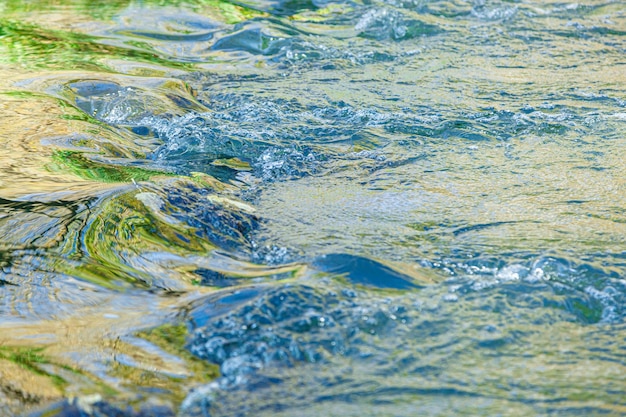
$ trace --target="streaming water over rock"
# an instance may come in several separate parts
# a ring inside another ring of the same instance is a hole
[[[96,1],[9,1],[0,5],[0,177],[0,416],[206,416],[621,415],[626,413],[626,180],[626,10],[620,1],[353,1]]]

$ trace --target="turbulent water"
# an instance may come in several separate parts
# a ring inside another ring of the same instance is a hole
[[[335,2],[331,0],[3,1],[0,9],[0,416],[277,416],[626,415],[626,8],[621,1],[457,0],[379,0]]]

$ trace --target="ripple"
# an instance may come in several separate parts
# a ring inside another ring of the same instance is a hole
[[[587,383],[562,385],[565,397],[550,390],[536,396],[535,384],[548,387],[560,380],[562,369],[585,369],[587,362],[579,354],[587,349],[582,338],[565,333],[553,334],[554,329],[576,331],[588,335],[599,331],[598,338],[611,339],[611,328],[596,329],[592,326],[601,316],[602,306],[597,300],[580,291],[553,283],[546,275],[539,281],[519,277],[520,266],[510,265],[496,272],[498,284],[490,286],[473,286],[478,278],[460,277],[440,287],[425,288],[422,292],[373,298],[370,293],[339,286],[324,280],[303,285],[259,288],[214,296],[199,304],[191,311],[189,319],[196,329],[189,348],[196,354],[222,366],[222,378],[215,383],[191,393],[184,403],[183,410],[190,415],[200,415],[203,406],[217,415],[237,415],[248,409],[251,397],[258,413],[275,413],[278,400],[285,415],[301,408],[301,397],[311,398],[305,410],[338,409],[367,404],[373,416],[399,401],[411,401],[410,413],[393,406],[396,413],[408,416],[417,409],[429,410],[444,396],[453,402],[468,398],[482,410],[503,410],[512,405],[540,410],[566,407],[596,407],[577,397]],[[487,374],[476,369],[476,364],[486,362],[492,366]],[[527,369],[541,369],[546,366],[554,367],[554,372],[529,373]],[[614,365],[599,359],[593,365],[607,370]],[[575,351],[563,352],[554,337],[564,342]],[[524,317],[526,325],[518,327],[513,317]],[[228,305],[217,310],[221,296]],[[457,294],[457,302],[450,303],[450,294]],[[291,388],[287,396],[283,389],[287,383]],[[533,275],[540,276],[537,263]],[[498,367],[504,357],[508,365]],[[594,378],[594,383],[610,384]],[[582,264],[575,269],[581,271],[586,267]],[[510,398],[512,388],[518,395]],[[486,381],[498,380],[495,386]]]

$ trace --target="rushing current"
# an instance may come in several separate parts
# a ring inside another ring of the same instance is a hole
[[[273,416],[626,416],[626,6],[620,0],[112,0],[0,1],[0,416],[168,417]]]

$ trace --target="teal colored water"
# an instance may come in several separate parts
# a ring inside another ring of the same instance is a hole
[[[88,2],[5,2],[0,8],[0,183],[0,368],[0,411],[2,415],[170,416],[276,416],[625,415],[626,401],[626,7],[620,1],[382,1],[140,1]]]

